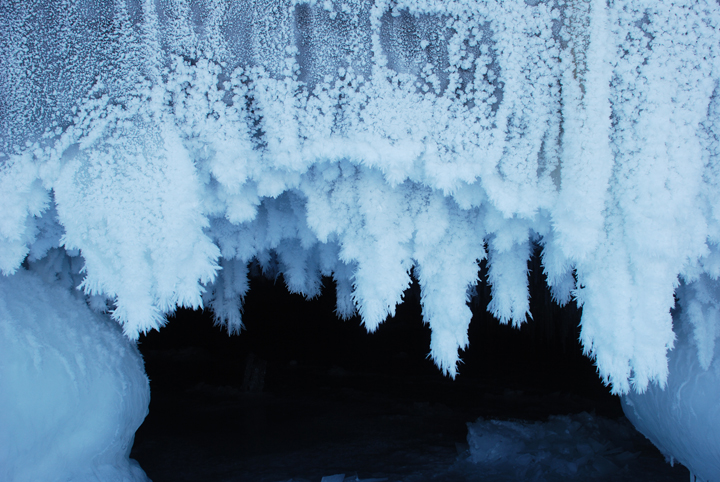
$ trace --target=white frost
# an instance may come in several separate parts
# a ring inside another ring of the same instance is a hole
[[[318,295],[322,276],[332,276],[337,285],[339,316],[359,314],[370,332],[395,311],[414,269],[422,288],[423,313],[433,332],[430,353],[444,372],[456,375],[459,350],[467,346],[467,290],[477,282],[478,262],[487,257],[493,298],[489,308],[502,322],[523,323],[528,315],[527,262],[534,242],[543,246],[543,263],[554,298],[564,304],[574,295],[583,308],[581,341],[616,394],[667,382],[667,353],[675,341],[670,313],[679,281],[698,282],[698,306],[690,307],[702,366],[709,366],[718,325],[716,280],[720,272],[715,245],[720,242],[718,79],[720,10],[714,1],[529,2],[523,1],[294,1],[118,2],[100,12],[81,1],[56,7],[37,0],[0,7],[0,31],[12,33],[0,45],[0,270],[12,274],[39,241],[38,253],[62,247],[84,258],[83,287],[101,308],[109,297],[113,314],[130,337],[162,325],[176,306],[210,306],[231,333],[239,331],[248,264],[255,259],[266,272],[282,273],[289,288],[310,297]],[[56,213],[64,234],[50,247],[35,223]]]

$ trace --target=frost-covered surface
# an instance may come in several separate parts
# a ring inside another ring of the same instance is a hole
[[[693,317],[700,315],[697,310],[704,312],[701,319],[715,321],[717,314],[717,300],[705,298],[711,282],[704,280],[688,287],[683,285],[678,291],[682,308],[678,315],[678,338],[674,348],[669,354],[669,377],[664,391],[653,385],[643,394],[631,392],[622,397],[624,412],[636,428],[655,444],[670,462],[677,461],[686,466],[699,481],[711,481],[720,479],[720,345],[714,346],[714,357],[700,349],[700,354],[692,337],[700,332],[705,339],[713,340],[717,334],[701,332],[703,327],[692,330]],[[697,343],[702,347],[707,344]]]
[[[116,323],[91,311],[83,300],[75,298],[63,287],[49,285],[38,276],[19,268],[14,275],[0,279],[0,480],[12,482],[62,481],[83,482],[144,482],[148,480],[141,468],[129,456],[135,433],[148,412],[149,386],[140,355],[135,345],[123,335]]]
[[[247,265],[254,257],[268,273],[283,273],[290,290],[314,296],[324,274],[335,278],[339,315],[358,313],[371,332],[394,310],[410,280],[411,267],[421,283],[424,320],[433,328],[430,352],[443,372],[456,375],[459,350],[467,346],[468,288],[477,282],[478,260],[488,259],[493,298],[489,308],[502,323],[522,324],[528,315],[527,263],[532,241],[543,245],[544,268],[556,299],[564,303],[574,296],[583,307],[581,342],[596,362],[601,376],[618,394],[667,380],[666,354],[674,342],[670,312],[677,282],[717,278],[717,244],[720,240],[718,62],[720,8],[715,1],[422,1],[284,1],[34,1],[0,4],[0,200],[0,269],[12,274],[40,240],[38,224],[53,224],[55,203],[62,247],[84,259],[83,289],[103,305],[106,299],[129,337],[161,326],[176,306],[211,306],[231,333],[241,329],[240,306],[247,287]],[[717,331],[716,318],[695,324],[700,333]],[[711,349],[703,345],[699,352],[705,366]]]

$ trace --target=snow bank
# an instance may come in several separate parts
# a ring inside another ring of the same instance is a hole
[[[675,347],[669,354],[669,373],[667,385],[664,389],[652,385],[642,394],[632,392],[622,397],[623,410],[634,426],[657,446],[669,462],[678,461],[687,467],[698,480],[705,482],[720,480],[720,345],[713,344],[718,333],[705,333],[702,339],[695,339],[692,327],[697,310],[704,312],[700,321],[706,321],[718,315],[718,299],[704,296],[703,290],[712,282],[706,279],[690,287],[684,286],[679,290],[681,310],[675,312],[677,339]],[[714,348],[714,358],[703,351],[708,344]],[[703,360],[714,360],[705,367]]]
[[[91,311],[82,300],[75,298],[64,288],[46,284],[37,276],[20,268],[14,275],[0,279],[0,479],[9,482],[144,482],[148,480],[141,468],[129,456],[135,433],[147,414],[150,394],[142,360],[136,346],[124,336],[116,323]]]
[[[444,373],[455,376],[471,318],[467,292],[478,280],[478,261],[487,258],[493,299],[488,308],[502,323],[523,324],[528,315],[527,262],[533,242],[543,245],[543,264],[555,298],[565,303],[573,297],[583,306],[581,341],[615,394],[667,382],[667,352],[675,343],[670,314],[678,281],[719,276],[713,261],[720,238],[719,7],[714,0],[527,1],[471,0],[224,1],[113,1],[3,2],[0,12],[0,116],[0,269],[8,275],[18,268],[34,244],[45,208],[55,203],[64,249],[79,250],[84,260],[83,290],[89,295],[110,298],[113,316],[131,338],[162,325],[177,306],[211,306],[231,333],[241,329],[240,307],[247,288],[247,264],[255,258],[267,273],[282,273],[290,290],[314,297],[324,275],[335,278],[340,316],[359,314],[370,332],[396,310],[414,268],[422,288],[423,315],[432,330],[430,353]],[[695,325],[698,330],[716,329],[718,319]]]

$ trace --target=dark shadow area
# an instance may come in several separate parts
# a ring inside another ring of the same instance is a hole
[[[439,468],[450,466],[466,448],[467,425],[478,418],[544,420],[551,415],[588,412],[614,419],[622,417],[620,403],[599,380],[592,362],[583,355],[578,340],[579,311],[573,303],[561,309],[550,300],[537,255],[531,262],[531,306],[533,317],[520,330],[501,325],[486,310],[490,289],[482,284],[473,303],[474,316],[469,331],[470,347],[463,353],[459,376],[454,380],[444,377],[428,357],[431,330],[422,322],[418,284],[410,286],[395,316],[382,324],[376,333],[368,334],[357,317],[343,322],[334,315],[335,295],[332,279],[325,279],[322,295],[312,301],[288,292],[282,279],[254,278],[245,301],[243,318],[245,329],[239,336],[229,337],[223,329],[213,325],[212,313],[180,310],[164,329],[141,336],[140,347],[151,383],[150,414],[137,433],[132,455],[154,481],[226,481],[275,482],[295,480],[320,481],[321,477],[341,473],[365,478],[385,477],[392,481],[453,480],[434,477]],[[669,480],[687,479],[687,471],[667,465]],[[653,463],[664,464],[661,455],[650,446],[643,449]]]

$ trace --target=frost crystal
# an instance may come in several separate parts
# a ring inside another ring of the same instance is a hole
[[[518,326],[528,317],[527,261],[535,242],[543,246],[543,264],[555,299],[566,304],[574,295],[583,308],[581,341],[616,394],[667,380],[667,352],[675,342],[670,311],[680,279],[687,282],[688,315],[694,325],[702,364],[709,367],[718,330],[716,245],[720,242],[720,118],[718,114],[719,8],[715,1],[572,0],[567,2],[467,0],[324,1],[246,0],[107,2],[33,0],[0,4],[0,129],[0,270],[12,274],[30,253],[49,251],[47,228],[57,222],[62,236],[54,243],[84,258],[82,288],[102,306],[110,299],[114,315],[130,338],[161,325],[176,306],[211,306],[230,332],[239,332],[249,261],[282,273],[290,290],[312,297],[319,293],[322,276],[332,276],[337,285],[339,316],[359,313],[367,330],[374,331],[401,301],[413,267],[421,285],[424,318],[432,329],[431,354],[443,372],[455,376],[459,350],[467,346],[468,288],[478,282],[478,261],[487,258],[493,298],[489,308],[500,321]]]

